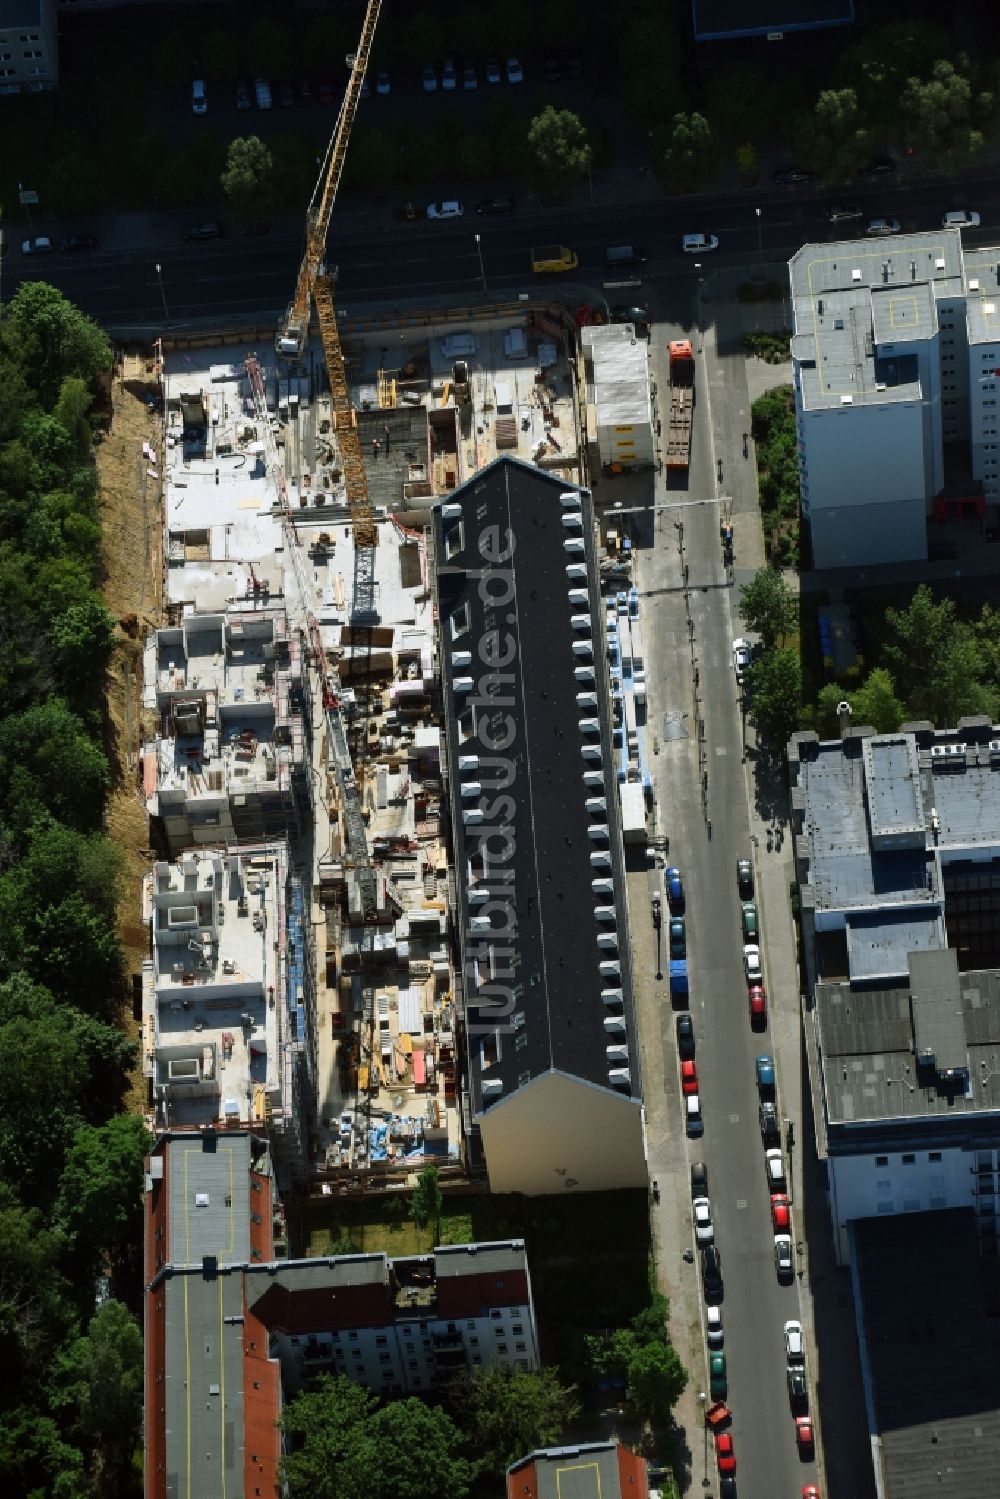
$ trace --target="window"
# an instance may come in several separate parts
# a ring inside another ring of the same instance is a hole
[[[919,1211],[921,1205],[919,1199],[903,1199],[903,1212],[912,1212]]]
[[[472,1357],[472,1361],[473,1365],[481,1366],[482,1362],[482,1357],[478,1354],[474,1354]]]
[[[491,1309],[491,1319],[497,1320],[501,1319],[503,1314],[501,1309]]]
[[[507,1354],[507,1347],[506,1343],[499,1343],[496,1350],[498,1354]]]
[[[889,1163],[889,1159],[887,1155],[877,1156],[876,1155],[875,1162],[876,1167],[886,1167]]]
[[[408,1360],[408,1366],[411,1371],[418,1371],[419,1367],[419,1364],[417,1360]]]
[[[349,1341],[354,1342],[358,1341],[359,1333],[355,1330],[351,1330],[348,1334]]]
[[[908,1154],[903,1154],[901,1157],[902,1164],[907,1165],[911,1165],[915,1164],[916,1158],[915,1154],[910,1153]]]
[[[40,49],[31,49],[29,50],[25,50],[22,55],[24,59],[40,58],[44,55]]]
[[[894,1204],[890,1201],[880,1201],[877,1205],[877,1213],[880,1215],[894,1214]]]
[[[391,1355],[387,1352],[379,1353],[379,1360],[380,1364],[387,1364],[391,1362]]]
[[[892,1188],[892,1183],[891,1179],[876,1179],[876,1188],[879,1193],[891,1192]]]
[[[521,1342],[515,1342],[515,1352],[524,1353],[526,1350],[526,1345],[523,1341]]]
[[[375,1341],[377,1347],[385,1348],[387,1345],[388,1340],[386,1335],[377,1335]]]
[[[468,1320],[466,1326],[468,1331],[475,1331],[476,1327],[476,1322],[473,1320]]]
[[[517,1324],[512,1327],[512,1332],[514,1336],[523,1336],[523,1325]]]

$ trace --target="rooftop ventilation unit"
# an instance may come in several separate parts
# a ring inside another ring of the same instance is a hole
[[[608,878],[597,878],[592,880],[592,886],[595,896],[614,895],[614,884],[612,879]]]
[[[584,744],[581,748],[582,758],[587,761],[598,764],[602,764],[602,752],[600,744]]]
[[[606,1054],[609,1063],[618,1064],[623,1064],[627,1063],[629,1059],[629,1055],[627,1046],[619,1044],[610,1044],[606,1046]]]
[[[585,606],[589,605],[589,594],[587,590],[582,588],[570,588],[568,595],[569,603],[573,605]]]
[[[477,772],[479,767],[479,758],[477,754],[463,754],[458,757],[458,769],[460,774],[473,773]]]
[[[560,504],[563,509],[575,510],[579,510],[581,504],[579,495],[572,492],[564,492],[560,494]]]
[[[461,504],[457,503],[445,503],[441,508],[441,514],[443,519],[448,520],[461,518],[463,514],[463,508]]]
[[[586,770],[583,776],[584,785],[589,788],[604,787],[604,779],[603,772],[599,770]]]
[[[989,743],[989,751],[991,756],[1000,755],[1000,740],[991,740]]]
[[[565,570],[568,578],[571,581],[583,580],[587,578],[587,569],[585,564],[575,563],[566,566]]]
[[[616,907],[613,905],[598,905],[594,911],[595,919],[600,922],[609,923],[613,925],[616,923],[617,915]]]
[[[601,993],[602,1003],[607,1007],[623,1007],[623,991],[619,988],[602,988]],[[603,1020],[604,1028],[609,1031],[624,1031],[626,1026],[622,1016],[608,1016]]]
[[[572,650],[574,655],[583,659],[593,659],[593,647],[590,641],[579,640],[573,642]]]
[[[590,853],[590,861],[593,868],[611,868],[611,860],[610,853],[606,851],[601,850]]]
[[[572,530],[577,531],[582,530],[582,516],[578,513],[564,513],[561,518],[563,527],[568,530]]]
[[[455,651],[451,653],[451,662],[453,670],[471,666],[472,662],[472,652],[463,650],[461,651]]]
[[[463,693],[473,690],[474,685],[474,679],[470,676],[464,676],[453,679],[452,687],[454,693]]]
[[[478,886],[474,886],[470,888],[468,895],[468,904],[472,907],[484,904],[488,901],[490,897],[488,889]]]
[[[608,824],[590,824],[588,830],[588,834],[592,841],[608,841],[609,833]]]
[[[591,797],[586,799],[585,805],[588,812],[592,814],[605,814],[607,809],[606,797]]]
[[[581,732],[585,734],[600,734],[600,719],[591,717],[579,719],[579,727]]]
[[[598,701],[596,693],[590,692],[581,692],[576,694],[576,702],[581,709],[596,709],[598,705]]]
[[[852,283],[859,284],[862,280],[862,271],[858,268],[854,268],[852,271]]]
[[[460,794],[463,799],[475,799],[482,793],[482,783],[478,781],[461,782],[460,789]]]
[[[617,954],[618,950],[618,940],[616,932],[598,933],[597,942],[599,950],[612,953]]]
[[[492,928],[490,918],[483,916],[473,915],[469,917],[469,927],[471,932],[489,932]]]
[[[840,398],[841,406],[849,406],[853,405],[853,395],[849,394],[843,394]]]
[[[463,809],[463,824],[468,827],[483,825],[484,817],[483,811],[477,808]]]
[[[612,1086],[621,1091],[630,1091],[631,1087],[631,1083],[630,1072],[628,1068],[615,1068],[609,1070],[608,1077]]]
[[[585,554],[585,545],[583,539],[576,537],[572,537],[565,540],[563,544],[564,550],[567,554],[579,556]]]
[[[948,752],[948,747],[940,745],[932,745],[931,750],[931,754],[932,758],[941,758],[946,756]]]
[[[576,681],[586,684],[593,684],[595,681],[595,674],[593,666],[578,666],[574,668],[574,677]]]
[[[607,959],[609,960],[602,960],[599,964],[599,971],[602,977],[611,980],[620,986],[621,980],[621,969],[619,961]]]
[[[503,1083],[501,1079],[497,1078],[495,1079],[491,1078],[483,1081],[481,1085],[481,1089],[484,1099],[495,1097],[502,1093],[503,1089]]]
[[[976,277],[969,280],[969,290],[972,292],[978,292],[980,289],[980,282]]]
[[[571,616],[571,625],[574,630],[590,634],[592,626],[589,614],[575,614]]]

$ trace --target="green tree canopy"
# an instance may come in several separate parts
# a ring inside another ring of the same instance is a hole
[[[20,348],[20,360],[27,379],[46,410],[52,410],[66,376],[76,376],[89,383],[99,371],[110,368],[110,351],[105,333],[53,287],[42,281],[29,280],[21,282],[5,310],[5,317]]]
[[[935,60],[949,56],[953,41],[946,27],[915,16],[911,16],[861,29],[854,43],[843,52],[836,67],[837,87],[850,87],[856,92],[861,109],[876,129],[890,136],[895,134],[899,125],[899,101],[908,77],[927,75]]]
[[[418,1173],[417,1182],[412,1194],[409,1211],[411,1218],[421,1229],[431,1223],[436,1243],[440,1238],[440,1224],[443,1201],[437,1168],[432,1165],[427,1165]]]
[[[338,1473],[347,1456],[354,1431],[365,1425],[378,1407],[378,1399],[366,1389],[343,1376],[324,1376],[317,1377],[314,1387],[285,1406],[280,1420],[287,1445],[282,1470],[293,1499],[343,1499],[338,1482]]]
[[[667,129],[658,133],[659,158],[664,177],[669,187],[678,192],[691,192],[708,186],[718,169],[719,153],[708,121],[701,113],[693,112],[689,114],[678,113],[674,115]]]
[[[345,1455],[336,1477],[336,1499],[467,1499],[474,1471],[473,1465],[460,1453],[461,1434],[445,1411],[413,1397],[392,1402],[376,1411],[364,1424],[353,1427]],[[308,1490],[302,1499],[314,1499],[314,1493]]]
[[[68,1287],[58,1267],[61,1246],[58,1236],[48,1228],[44,1215],[36,1209],[23,1207],[13,1186],[0,1181],[0,1403],[0,1409],[9,1410],[18,1398],[30,1399],[40,1392],[54,1353],[73,1326]],[[5,1420],[0,1420],[0,1431],[5,1427]]]
[[[105,755],[84,730],[81,720],[56,698],[0,720],[0,822],[26,830],[46,809],[69,827],[85,832],[100,828],[110,777]]]
[[[885,617],[889,632],[884,651],[885,662],[906,703],[910,718],[927,718],[938,727],[954,726],[960,716],[984,712],[995,718],[997,706],[996,692],[982,681],[987,667],[973,628],[959,619],[953,599],[936,600],[928,584],[919,585],[906,609],[887,608]]]
[[[747,673],[752,691],[750,703],[751,718],[760,733],[773,752],[783,754],[789,738],[799,725],[802,708],[802,674],[798,653],[789,649],[768,649],[752,665]]]
[[[985,143],[984,128],[991,122],[995,106],[994,95],[988,90],[974,89],[969,77],[967,60],[962,59],[958,67],[950,61],[938,60],[932,64],[928,77],[909,77],[901,97],[901,107],[910,143],[923,153],[929,163],[938,167],[954,169],[966,164],[981,152]]]
[[[227,200],[236,214],[245,221],[264,220],[273,210],[276,193],[274,161],[270,147],[256,135],[234,139],[230,143],[220,182]]]
[[[650,1342],[636,1348],[628,1367],[628,1384],[629,1398],[638,1411],[648,1419],[665,1422],[687,1385],[688,1375],[675,1349],[670,1345],[660,1342]]]
[[[677,30],[664,6],[644,3],[635,5],[625,12],[617,29],[620,74],[629,81],[625,96],[627,106],[640,125],[649,131],[666,124],[675,112],[676,102],[680,97],[681,45]]]
[[[448,1387],[447,1398],[471,1449],[480,1459],[482,1471],[498,1478],[509,1464],[534,1449],[556,1444],[581,1411],[575,1388],[562,1386],[555,1370],[522,1371],[496,1366],[456,1380]]]
[[[143,1162],[152,1142],[141,1117],[130,1114],[117,1114],[100,1126],[84,1125],[77,1129],[65,1159],[53,1218],[88,1277],[96,1276],[104,1265],[113,1270],[125,1262],[142,1236],[143,1212],[142,1202]]]
[[[795,596],[780,573],[773,569],[765,567],[758,570],[751,581],[740,588],[740,613],[748,629],[759,634],[766,651],[795,631],[798,619],[798,604]]]
[[[870,157],[872,149],[872,134],[853,88],[822,90],[811,113],[803,120],[802,139],[802,158],[828,182],[846,181],[858,171]]]
[[[591,165],[592,154],[585,126],[578,116],[571,111],[547,105],[532,120],[528,129],[528,141],[540,179],[550,191],[564,191],[573,187],[584,177]]]
[[[86,1333],[69,1343],[57,1355],[50,1378],[53,1411],[60,1416],[64,1429],[91,1453],[105,1493],[123,1487],[140,1434],[143,1403],[143,1337],[135,1320],[121,1301],[109,1300],[94,1314]]]

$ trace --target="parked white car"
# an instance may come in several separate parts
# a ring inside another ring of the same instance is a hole
[[[460,201],[450,200],[428,204],[426,211],[426,217],[431,220],[455,219],[464,215],[464,206]]]
[[[892,235],[900,232],[900,224],[898,220],[891,218],[880,217],[870,220],[866,226],[865,233],[870,236],[881,236]]]
[[[780,1148],[771,1148],[765,1152],[765,1166],[769,1192],[773,1193],[787,1191],[787,1182],[782,1155]]]
[[[513,84],[520,84],[523,80],[523,70],[519,60],[516,56],[509,56],[506,60],[506,74],[508,83]]]
[[[784,1339],[788,1364],[803,1364],[805,1356],[803,1336],[800,1322],[796,1320],[789,1320],[784,1323]]]
[[[749,641],[741,637],[736,637],[732,643],[732,651],[736,680],[738,684],[742,685],[745,673],[751,663],[751,649]]]
[[[724,1341],[724,1328],[721,1308],[717,1306],[708,1306],[705,1313],[706,1321],[706,1338],[710,1348],[722,1348]]]
[[[701,233],[690,233],[682,235],[682,248],[684,253],[693,254],[706,253],[716,250],[719,244],[718,236]]]
[[[706,1246],[714,1242],[714,1229],[709,1198],[704,1196],[693,1199],[692,1208],[695,1235],[698,1246]]]
[[[942,227],[954,227],[965,228],[978,227],[980,223],[980,213],[964,209],[946,212],[943,216]]]
[[[745,971],[748,984],[758,984],[762,982],[763,976],[759,946],[752,944],[746,944],[743,950]]]
[[[774,1258],[777,1277],[781,1282],[790,1279],[793,1274],[793,1254],[791,1237],[787,1234],[775,1234],[774,1239]]]

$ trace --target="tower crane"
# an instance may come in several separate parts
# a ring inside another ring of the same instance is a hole
[[[378,539],[354,411],[351,404],[342,347],[334,309],[334,283],[337,270],[326,265],[326,241],[382,0],[368,0],[358,50],[347,59],[350,70],[346,91],[307,212],[305,248],[294,293],[276,342],[279,357],[301,357],[307,340],[311,305],[315,305],[331,397],[332,422],[340,450],[354,541],[354,580],[351,622],[370,623],[374,620],[374,554]]]
[[[278,358],[301,357],[307,340],[311,304],[315,304],[330,390],[333,425],[340,449],[354,540],[354,587],[352,619],[364,622],[374,618],[374,554],[378,539],[334,309],[334,274],[326,264],[326,238],[382,0],[368,0],[358,51],[349,59],[350,73],[345,96],[307,212],[305,249],[293,298],[276,341]],[[309,581],[289,499],[285,473],[270,422],[263,371],[256,354],[249,354],[245,364],[266,463],[276,486],[287,552],[294,572],[302,627],[308,636],[321,686],[322,705],[344,819],[348,854],[357,874],[364,921],[369,922],[377,917],[377,878],[369,851],[361,800],[349,750],[336,681],[327,658],[318,622],[310,606]]]

